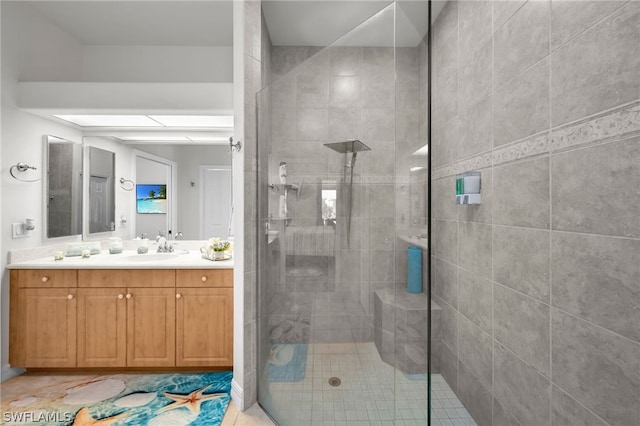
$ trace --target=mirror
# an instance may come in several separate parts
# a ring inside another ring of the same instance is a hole
[[[136,199],[135,234],[139,236],[144,234],[153,239],[162,231],[168,237],[176,227],[174,201],[175,170],[176,166],[175,162],[134,149],[135,161],[135,189]]]
[[[47,200],[46,204],[47,230],[47,238],[54,238],[82,234],[82,194],[83,182],[82,178],[83,156],[82,144],[46,134],[45,139],[47,158]]]
[[[145,211],[139,204],[138,197],[146,204],[148,190],[136,195],[133,236],[139,236],[144,233],[153,240],[161,230],[171,239],[200,240],[215,236],[226,238],[230,235],[230,220],[232,208],[231,191],[231,157],[228,146],[223,145],[153,144],[126,144],[133,149],[135,172],[134,178],[136,185],[166,185],[167,206],[166,214],[158,214],[161,210],[155,208]]]
[[[89,233],[97,233],[115,231],[115,153],[91,146],[89,149],[89,216]]]

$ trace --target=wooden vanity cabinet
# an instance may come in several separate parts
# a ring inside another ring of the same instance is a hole
[[[15,366],[46,368],[76,367],[89,368],[114,367],[229,367],[233,365],[233,270],[85,270],[11,270],[10,363]]]
[[[233,288],[178,288],[176,294],[176,337],[176,366],[232,366],[233,360]]]
[[[78,271],[78,279],[83,305],[92,305],[95,310],[79,308],[78,367],[170,367],[175,365],[175,270],[108,270],[86,269]],[[95,312],[97,319],[90,318]]]
[[[126,288],[78,288],[77,313],[78,325],[77,329],[78,333],[77,350],[78,354],[77,367],[126,367],[127,321],[127,309]]]
[[[10,363],[20,366],[35,367],[52,367],[59,368],[76,366],[76,338],[77,284],[75,272],[42,270],[38,271],[21,271],[11,271],[10,279],[16,284],[11,287],[11,300],[20,307],[17,311],[12,310],[10,314],[10,342],[11,346]]]
[[[130,291],[130,297],[127,301],[127,367],[167,367],[175,365],[175,342],[176,338],[175,315],[175,288],[135,288]]]
[[[233,271],[229,269],[188,269],[176,271],[176,366],[231,366],[233,362]]]

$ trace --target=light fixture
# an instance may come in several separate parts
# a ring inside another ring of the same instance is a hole
[[[155,121],[145,115],[53,115],[56,117],[83,127],[160,127],[158,122]]]
[[[182,136],[152,136],[148,135],[142,136],[135,136],[123,136],[118,138],[122,140],[128,142],[165,142],[170,141],[181,142],[185,142],[189,140],[189,138]]]
[[[54,117],[70,122],[83,127],[177,127],[200,128],[233,128],[234,123],[233,116],[203,115],[89,115],[54,115]]]
[[[215,116],[193,115],[149,115],[149,117],[166,127],[233,127],[233,116]]]
[[[214,136],[189,136],[186,138],[194,142],[228,142],[228,137]]]
[[[411,167],[410,170],[412,172],[418,171],[424,169],[424,167],[418,166],[414,166],[416,167]]]

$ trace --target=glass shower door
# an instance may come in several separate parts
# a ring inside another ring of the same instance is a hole
[[[426,160],[420,153],[414,155],[426,142],[421,113],[420,74],[421,36],[411,35],[401,49],[396,47],[399,3],[393,2],[330,46],[322,48],[304,46],[272,47],[273,84],[258,94],[258,192],[259,196],[258,279],[258,394],[261,405],[281,425],[322,424],[327,421],[345,424],[392,424],[401,420],[407,424],[427,424],[427,355],[423,344],[428,326],[427,294],[406,296],[408,237],[425,236]],[[402,312],[396,308],[401,298]]]

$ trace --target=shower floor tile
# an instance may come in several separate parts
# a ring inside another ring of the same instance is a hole
[[[282,426],[310,425],[315,426],[366,426],[425,426],[427,419],[427,380],[415,375],[407,377],[382,360],[373,342],[352,342],[348,343],[317,343],[309,344],[305,378],[298,382],[273,382],[269,384],[271,399],[269,407]],[[432,426],[456,425],[472,426],[476,424],[441,375],[432,375]],[[338,387],[331,386],[328,380],[336,376],[342,381]]]

